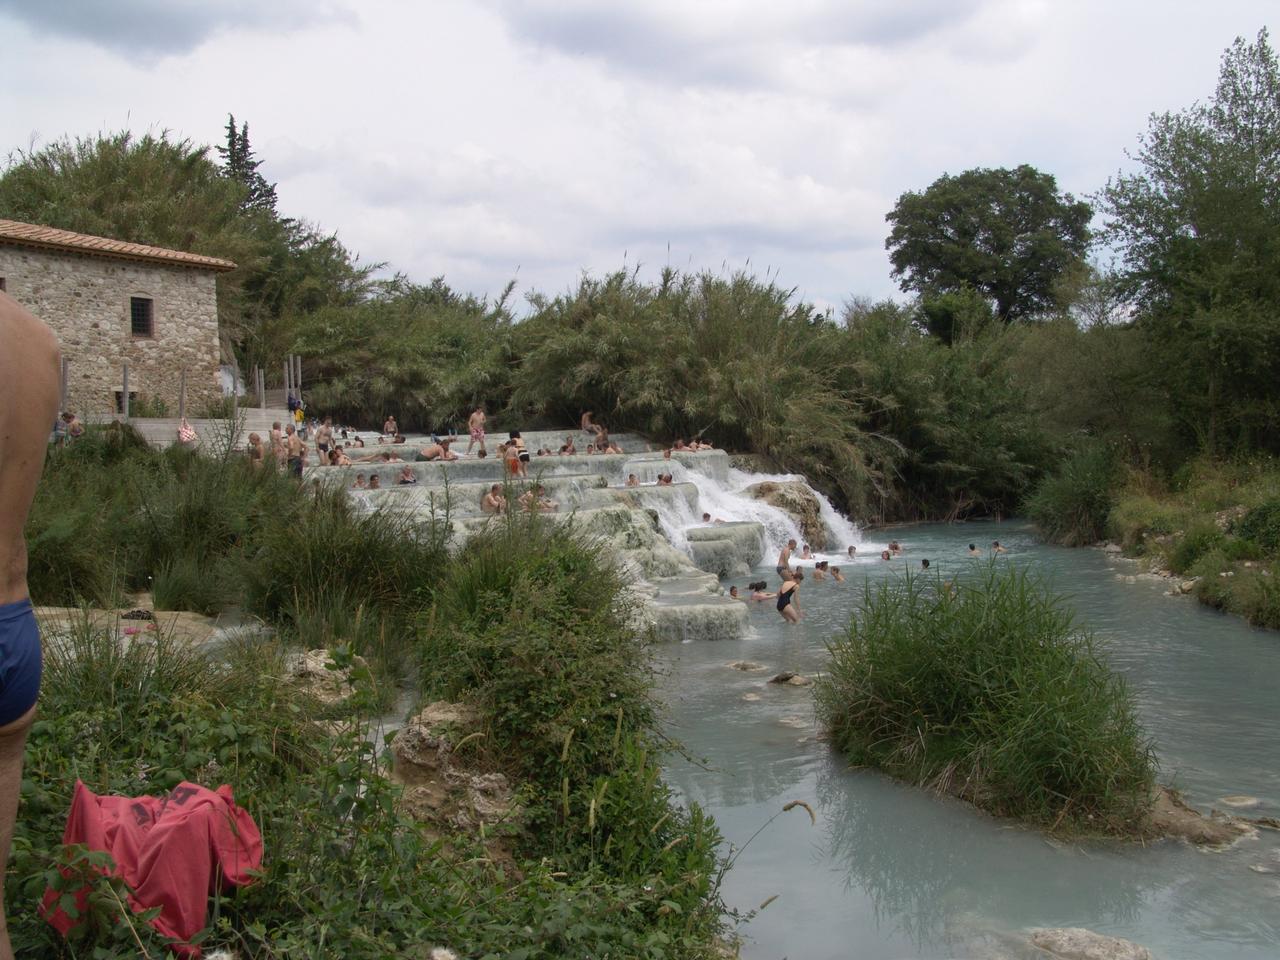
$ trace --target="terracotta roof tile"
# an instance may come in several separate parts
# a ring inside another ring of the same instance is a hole
[[[229,260],[180,251],[83,234],[44,226],[0,219],[0,243],[11,243],[41,248],[114,258],[154,262],[219,271],[235,270],[236,264]]]

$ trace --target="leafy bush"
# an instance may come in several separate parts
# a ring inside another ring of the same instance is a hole
[[[478,707],[486,723],[484,748],[490,759],[532,786],[527,855],[551,855],[574,869],[601,869],[622,882],[646,884],[678,907],[651,916],[662,929],[708,931],[718,923],[714,889],[718,832],[699,808],[680,809],[660,776],[661,744],[656,734],[650,661],[641,640],[637,638],[616,570],[599,545],[581,540],[575,532],[534,514],[508,517],[470,540],[437,591],[435,606],[424,619],[421,650],[423,695],[467,700]]]
[[[1101,443],[1089,442],[1068,457],[1054,474],[1040,481],[1024,504],[1025,512],[1049,541],[1073,546],[1095,542],[1103,536],[1113,500],[1112,488],[1116,477],[1116,466],[1112,453]]]
[[[1226,536],[1211,522],[1198,525],[1187,531],[1176,542],[1169,556],[1169,567],[1173,572],[1181,574],[1188,572],[1200,557],[1212,550],[1224,548]]]
[[[1149,494],[1138,492],[1128,492],[1119,496],[1108,517],[1107,528],[1109,534],[1121,543],[1127,551],[1141,550],[1150,536],[1169,536],[1184,528],[1190,518],[1188,510],[1180,505],[1168,503]]]
[[[1241,571],[1234,579],[1231,609],[1243,616],[1253,625],[1280,630],[1280,565],[1273,565],[1269,568],[1254,568]]]
[[[1235,523],[1233,531],[1237,536],[1254,543],[1269,553],[1280,553],[1280,497],[1266,501],[1253,508]]]
[[[867,589],[846,633],[832,641],[830,667],[816,687],[818,712],[840,750],[854,763],[871,764],[906,780],[956,794],[995,814],[1019,817],[1046,826],[1115,833],[1141,832],[1151,797],[1155,760],[1124,681],[1102,663],[1091,635],[1077,628],[1061,600],[1027,572],[990,568],[958,587],[916,577]]]

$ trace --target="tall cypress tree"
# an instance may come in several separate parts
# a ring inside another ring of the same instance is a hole
[[[226,145],[216,147],[223,160],[224,170],[227,176],[242,183],[247,191],[243,205],[245,209],[263,211],[275,216],[277,199],[275,184],[268,183],[258,169],[262,161],[254,158],[249,138],[247,121],[237,130],[234,116],[229,114],[226,129]]]

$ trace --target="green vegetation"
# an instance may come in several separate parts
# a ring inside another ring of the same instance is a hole
[[[315,955],[322,936],[324,955],[376,958],[413,955],[435,942],[475,957],[706,958],[722,925],[716,826],[698,809],[679,806],[659,774],[666,743],[657,732],[650,666],[618,577],[597,547],[536,516],[516,516],[475,539],[461,558],[449,560],[442,523],[353,513],[345,494],[306,487],[243,461],[151,449],[128,427],[112,426],[50,453],[31,523],[32,594],[36,602],[103,603],[150,581],[160,608],[216,610],[234,599],[275,626],[277,641],[231,641],[214,655],[196,651],[163,634],[130,643],[73,612],[62,631],[47,631],[46,684],[29,747],[10,888],[35,903],[60,862],[93,881],[97,893],[80,939],[69,945],[31,911],[13,912],[10,931],[20,956],[163,956],[163,946],[140,922],[120,923],[119,886],[88,875],[100,857],[60,848],[67,802],[78,777],[99,793],[156,794],[184,779],[230,783],[264,832],[268,854],[261,883],[214,897],[206,945],[231,946],[250,959]],[[482,769],[504,772],[519,789],[523,825],[509,827],[513,859],[495,858],[478,837],[432,834],[398,808],[399,791],[367,739],[369,724],[393,702],[396,680],[417,676],[424,700],[445,697],[474,706],[485,730],[472,748]],[[353,668],[348,707],[318,704],[285,681],[286,648],[328,646],[338,667]]]
[[[1146,474],[1133,474],[1117,496],[1107,522],[1107,531],[1130,555],[1146,559],[1154,569],[1164,569],[1194,580],[1194,595],[1204,603],[1241,616],[1259,626],[1280,628],[1280,507],[1280,465],[1270,458],[1222,462],[1204,457],[1185,466],[1166,483]]]
[[[1116,472],[1113,453],[1100,443],[1090,441],[1069,456],[1052,475],[1040,482],[1024,504],[1026,513],[1049,540],[1075,546],[1094,543],[1103,536],[1113,497],[1112,488]]]
[[[1062,601],[1026,571],[1002,571],[993,566],[957,586],[918,577],[868,588],[845,634],[830,643],[831,665],[816,687],[817,708],[837,747],[854,763],[872,765],[908,781],[959,796],[990,812],[1072,832],[1128,834],[1142,833],[1154,783],[1154,758],[1125,683],[1100,660],[1091,635],[1076,626]]]
[[[973,169],[954,177],[945,174],[921,193],[904,193],[885,219],[893,226],[887,242],[894,271],[904,290],[915,291],[927,300],[972,290],[994,304],[994,315],[1006,323],[1040,315],[1059,307],[1060,279],[1082,266],[1089,239],[1088,224],[1093,212],[1090,205],[1058,192],[1055,178],[1024,164],[1014,169]],[[951,324],[930,326],[950,339]]]
[[[308,642],[346,645],[394,675],[403,671],[403,655],[412,641],[415,612],[430,600],[432,584],[444,570],[447,556],[442,522],[412,523],[390,514],[358,515],[342,490],[298,485],[279,473],[254,469],[243,456],[213,457],[176,447],[154,451],[131,428],[117,424],[91,428],[74,444],[50,450],[28,526],[30,592],[37,604],[114,606],[129,592],[151,590],[158,608],[215,613],[234,603],[280,627],[306,623],[314,627]]]

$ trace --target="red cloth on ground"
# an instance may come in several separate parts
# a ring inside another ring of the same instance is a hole
[[[133,892],[128,903],[135,912],[159,906],[162,911],[152,924],[160,934],[185,942],[172,947],[180,956],[199,957],[201,948],[184,943],[204,927],[209,895],[224,886],[248,885],[261,865],[263,850],[261,834],[249,813],[235,804],[230,786],[222,785],[215,791],[184,781],[163,798],[99,796],[77,781],[63,841],[110,853],[116,864],[114,875],[122,877]],[[59,894],[50,887],[41,905],[41,914],[65,936],[76,923],[57,906]],[[88,888],[76,894],[76,908],[83,913]]]

